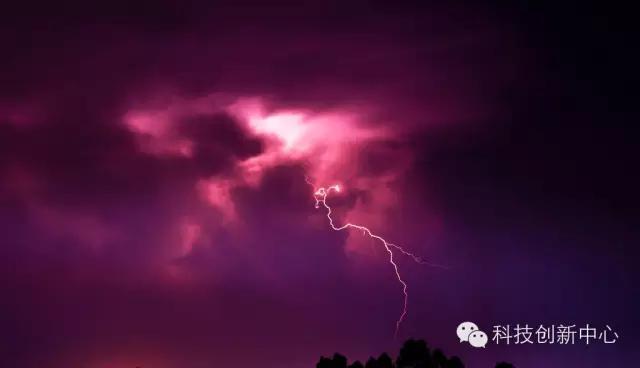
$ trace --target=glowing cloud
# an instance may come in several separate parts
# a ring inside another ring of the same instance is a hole
[[[190,118],[225,114],[233,118],[248,135],[261,139],[264,143],[263,149],[256,154],[236,159],[233,170],[222,175],[212,175],[200,179],[196,185],[203,198],[213,206],[219,209],[229,222],[234,221],[236,217],[233,201],[230,193],[238,186],[258,186],[265,171],[280,165],[290,163],[302,164],[310,177],[319,182],[325,182],[341,177],[357,181],[363,178],[357,156],[363,147],[372,142],[388,139],[394,135],[384,126],[362,123],[366,113],[355,108],[344,107],[321,111],[273,107],[266,100],[258,98],[244,98],[232,99],[218,95],[211,95],[206,97],[190,100],[173,98],[168,105],[161,108],[132,109],[124,117],[124,124],[136,137],[140,150],[152,155],[181,157],[187,159],[192,158],[197,147],[197,142],[182,130]]]

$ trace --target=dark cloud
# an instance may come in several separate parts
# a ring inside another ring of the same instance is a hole
[[[259,137],[251,137],[251,133],[247,132],[239,122],[235,121],[233,117],[225,114],[219,114],[209,117],[196,117],[187,119],[180,123],[179,134],[189,138],[194,142],[194,160],[204,176],[215,174],[226,168],[232,168],[234,161],[246,159],[261,153],[263,143]]]

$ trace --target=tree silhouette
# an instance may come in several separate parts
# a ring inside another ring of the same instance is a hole
[[[435,366],[429,349],[424,340],[415,340],[411,339],[406,341],[401,349],[395,364],[399,367],[428,368],[434,368]]]
[[[332,359],[323,357],[320,357],[320,359],[318,363],[316,364],[316,368],[333,368],[333,363]]]
[[[465,367],[463,363],[459,357],[455,356],[452,356],[447,362],[446,368],[463,368]]]
[[[333,364],[334,362],[333,368],[347,368],[347,358],[344,356],[337,353],[335,353],[333,357]]]
[[[371,357],[370,357],[366,363],[365,368],[378,368],[377,360],[375,358]]]
[[[464,368],[465,366],[459,357],[455,356],[448,358],[441,349],[436,349],[431,351],[424,340],[418,340],[410,339],[405,342],[402,347],[394,364],[393,360],[387,353],[383,353],[377,358],[370,357],[364,366],[361,362],[355,361],[351,365],[347,365],[348,361],[345,356],[335,353],[332,358],[321,357],[315,368]],[[494,368],[516,368],[514,365],[504,362],[499,362]]]
[[[505,362],[498,362],[495,368],[515,368],[515,366],[509,363]]]
[[[317,368],[347,368],[347,358],[339,353],[335,353],[332,358],[321,357],[319,361],[316,365]]]
[[[382,353],[378,358],[377,362],[378,364],[378,368],[394,368],[393,361],[390,356],[386,353]]]
[[[435,349],[432,354],[433,362],[435,367],[442,368],[447,367],[448,359],[440,349]]]
[[[369,358],[365,366],[365,368],[394,368],[393,360],[392,359],[387,353],[382,353],[377,359],[372,357]]]

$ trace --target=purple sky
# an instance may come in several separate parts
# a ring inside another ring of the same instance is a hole
[[[631,366],[639,360],[637,275],[638,215],[636,146],[627,71],[634,62],[626,53],[624,25],[606,28],[593,10],[519,6],[498,11],[489,7],[393,7],[357,1],[351,5],[173,5],[160,1],[147,6],[116,3],[43,8],[12,4],[0,26],[0,194],[0,364],[9,367],[294,367],[313,367],[319,356],[338,351],[360,361],[384,351],[395,354],[404,338],[422,338],[473,367],[490,367],[503,359],[521,367],[572,367]],[[614,345],[471,347],[457,343],[455,327],[468,319],[489,330],[493,324],[610,324],[622,338]],[[382,245],[355,232],[332,232],[304,177],[320,187],[339,183],[344,191],[329,198],[337,223],[358,222],[445,269],[416,264],[399,254],[395,257],[409,289],[408,314],[395,341],[392,334],[402,306],[402,292]]]

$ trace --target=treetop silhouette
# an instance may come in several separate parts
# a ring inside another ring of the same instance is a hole
[[[448,357],[439,348],[432,351],[424,340],[419,340],[409,339],[403,345],[394,363],[393,359],[386,353],[382,353],[378,358],[370,357],[364,366],[361,362],[355,361],[349,365],[346,357],[340,354],[335,353],[332,358],[321,357],[315,368],[464,368],[465,366],[460,358],[456,356]],[[494,368],[516,368],[514,365],[504,362],[499,362]]]

